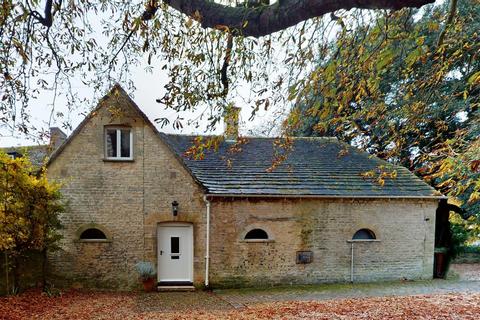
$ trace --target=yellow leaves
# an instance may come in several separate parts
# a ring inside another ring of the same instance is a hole
[[[202,18],[203,18],[201,14],[198,10],[197,10],[193,13],[192,18],[195,20],[199,22],[201,22]]]
[[[226,33],[229,33],[230,32],[230,28],[228,26],[224,25],[217,25],[216,24],[215,29],[222,31]]]
[[[321,133],[325,133],[328,129],[328,125],[324,122],[319,122],[313,126],[313,130],[316,132]]]
[[[323,107],[319,114],[319,116],[320,120],[324,120],[328,119],[331,113],[330,109],[327,107]]]
[[[382,71],[386,67],[391,64],[396,57],[396,55],[394,51],[390,48],[388,49],[383,51],[379,56],[377,60],[376,66],[375,66],[377,71]]]
[[[212,150],[217,151],[222,138],[220,136],[216,137],[206,138],[205,139],[201,136],[199,136],[194,139],[193,145],[189,147],[183,156],[193,159],[197,160],[201,160],[205,159],[205,152]],[[242,140],[239,137],[238,141]]]
[[[455,166],[453,160],[450,158],[445,159],[440,166],[439,171],[440,172],[443,174],[446,173],[453,171]]]
[[[472,86],[476,85],[480,85],[480,71],[479,71],[475,73],[468,78],[467,82]]]
[[[438,22],[431,20],[428,24],[428,30],[431,31],[438,31],[440,26]]]
[[[55,229],[60,225],[57,214],[64,210],[60,202],[59,184],[49,184],[46,178],[44,171],[36,172],[26,157],[12,159],[0,151],[0,250],[5,249],[17,251],[32,249],[41,249],[50,244],[46,239],[55,233]]]
[[[18,53],[19,53],[23,60],[23,64],[24,62],[26,64],[28,61],[29,60],[27,55],[22,44],[18,39],[14,38],[13,37],[12,42],[16,49]]]
[[[367,90],[364,82],[361,82],[357,90],[357,93],[355,97],[355,100],[358,102],[362,101],[364,97],[368,97],[368,92]]]
[[[455,185],[455,181],[452,179],[448,179],[438,184],[437,185],[438,188],[450,188],[454,186]]]
[[[468,204],[472,204],[478,201],[480,201],[480,192],[476,191],[475,191],[471,193],[469,198],[468,200]]]
[[[425,40],[425,36],[420,36],[422,37],[418,37],[415,42],[417,42],[415,43],[419,46],[422,46],[424,44]]]
[[[361,173],[361,176],[365,179],[370,179],[374,181],[376,183],[381,186],[385,186],[386,179],[396,179],[398,174],[396,170],[390,167],[389,167],[382,165],[374,169]]]

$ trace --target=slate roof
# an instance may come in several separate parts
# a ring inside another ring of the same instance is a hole
[[[50,154],[49,145],[35,145],[33,146],[24,146],[12,147],[0,148],[0,152],[1,151],[8,154],[16,153],[24,156],[28,156],[29,159],[33,166],[38,168],[43,165],[46,158]]]
[[[194,145],[195,136],[175,135],[160,133],[161,137],[181,159],[186,167],[194,177],[205,189],[206,193],[213,195],[238,196],[281,196],[358,197],[373,198],[377,197],[398,198],[443,198],[441,194],[403,167],[393,166],[382,160],[341,142],[334,138],[294,138],[291,151],[286,154],[286,160],[269,173],[267,169],[272,166],[275,150],[282,152],[286,149],[274,147],[275,138],[247,138],[247,143],[241,145],[241,152],[232,152],[232,142],[225,141],[220,144],[217,151],[210,150],[206,152],[204,160],[198,160],[185,156],[185,152]],[[371,170],[377,170],[381,166],[388,167],[387,171],[396,170],[397,178],[386,178],[383,187],[373,179],[365,177],[361,174]]]

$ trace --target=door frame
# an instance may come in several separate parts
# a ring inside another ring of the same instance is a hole
[[[190,231],[191,237],[191,241],[190,245],[191,249],[190,256],[191,262],[189,265],[189,281],[193,284],[194,274],[194,232],[193,223],[183,222],[163,222],[157,224],[156,241],[157,247],[156,251],[157,255],[157,282],[160,283],[160,252],[159,254],[160,248],[159,242],[160,230],[163,227],[187,227]],[[161,282],[171,282],[165,280]],[[176,281],[171,281],[174,282]]]

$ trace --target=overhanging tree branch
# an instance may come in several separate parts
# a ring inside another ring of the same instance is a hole
[[[209,28],[228,27],[234,36],[239,35],[257,37],[264,36],[287,28],[303,21],[342,9],[349,10],[353,8],[366,9],[387,9],[396,10],[406,7],[420,7],[426,4],[435,2],[432,0],[305,0],[283,0],[271,5],[262,5],[258,7],[230,6],[218,3],[211,0],[162,0],[166,4],[178,11],[200,21],[202,27]],[[37,11],[30,9],[31,15],[43,25],[47,27],[51,26],[53,22],[53,16],[61,4],[61,0],[53,11],[53,0],[47,0],[45,5],[44,16],[40,15]],[[142,16],[143,21],[150,20],[156,13],[160,2],[155,0],[149,0]],[[30,7],[28,0],[26,4]]]
[[[234,7],[217,3],[211,0],[164,0],[164,2],[172,8],[200,21],[202,27],[207,28],[227,27],[231,30],[233,35],[239,35],[257,37],[264,36],[287,28],[303,21],[342,9],[349,10],[353,8],[368,9],[388,9],[397,10],[406,7],[420,7],[426,4],[435,2],[432,0],[399,0],[395,1],[391,0],[283,0],[271,5],[256,7],[257,8],[238,7]]]
[[[39,22],[48,28],[52,27],[53,19],[52,9],[53,5],[53,0],[47,0],[45,6],[44,12],[44,16],[42,18],[42,15],[37,11],[31,9],[30,4],[27,0],[27,4],[30,10],[30,14]]]

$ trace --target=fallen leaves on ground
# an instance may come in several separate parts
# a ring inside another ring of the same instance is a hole
[[[219,308],[218,305],[225,305],[225,301],[214,294],[207,295],[198,293],[191,293],[189,298],[198,297],[199,301],[192,301],[193,308],[179,302],[175,309],[176,301],[166,301],[169,294],[120,293],[70,290],[66,292],[60,297],[48,297],[37,290],[31,290],[17,296],[0,298],[0,320],[39,319],[96,319],[120,319],[124,320],[155,319],[309,319],[442,319],[477,319],[480,312],[480,294],[451,294],[396,297],[362,298],[319,301],[298,301],[255,304],[241,309]],[[170,304],[170,308],[162,308],[162,304]],[[174,299],[181,299],[182,295],[177,295]]]

